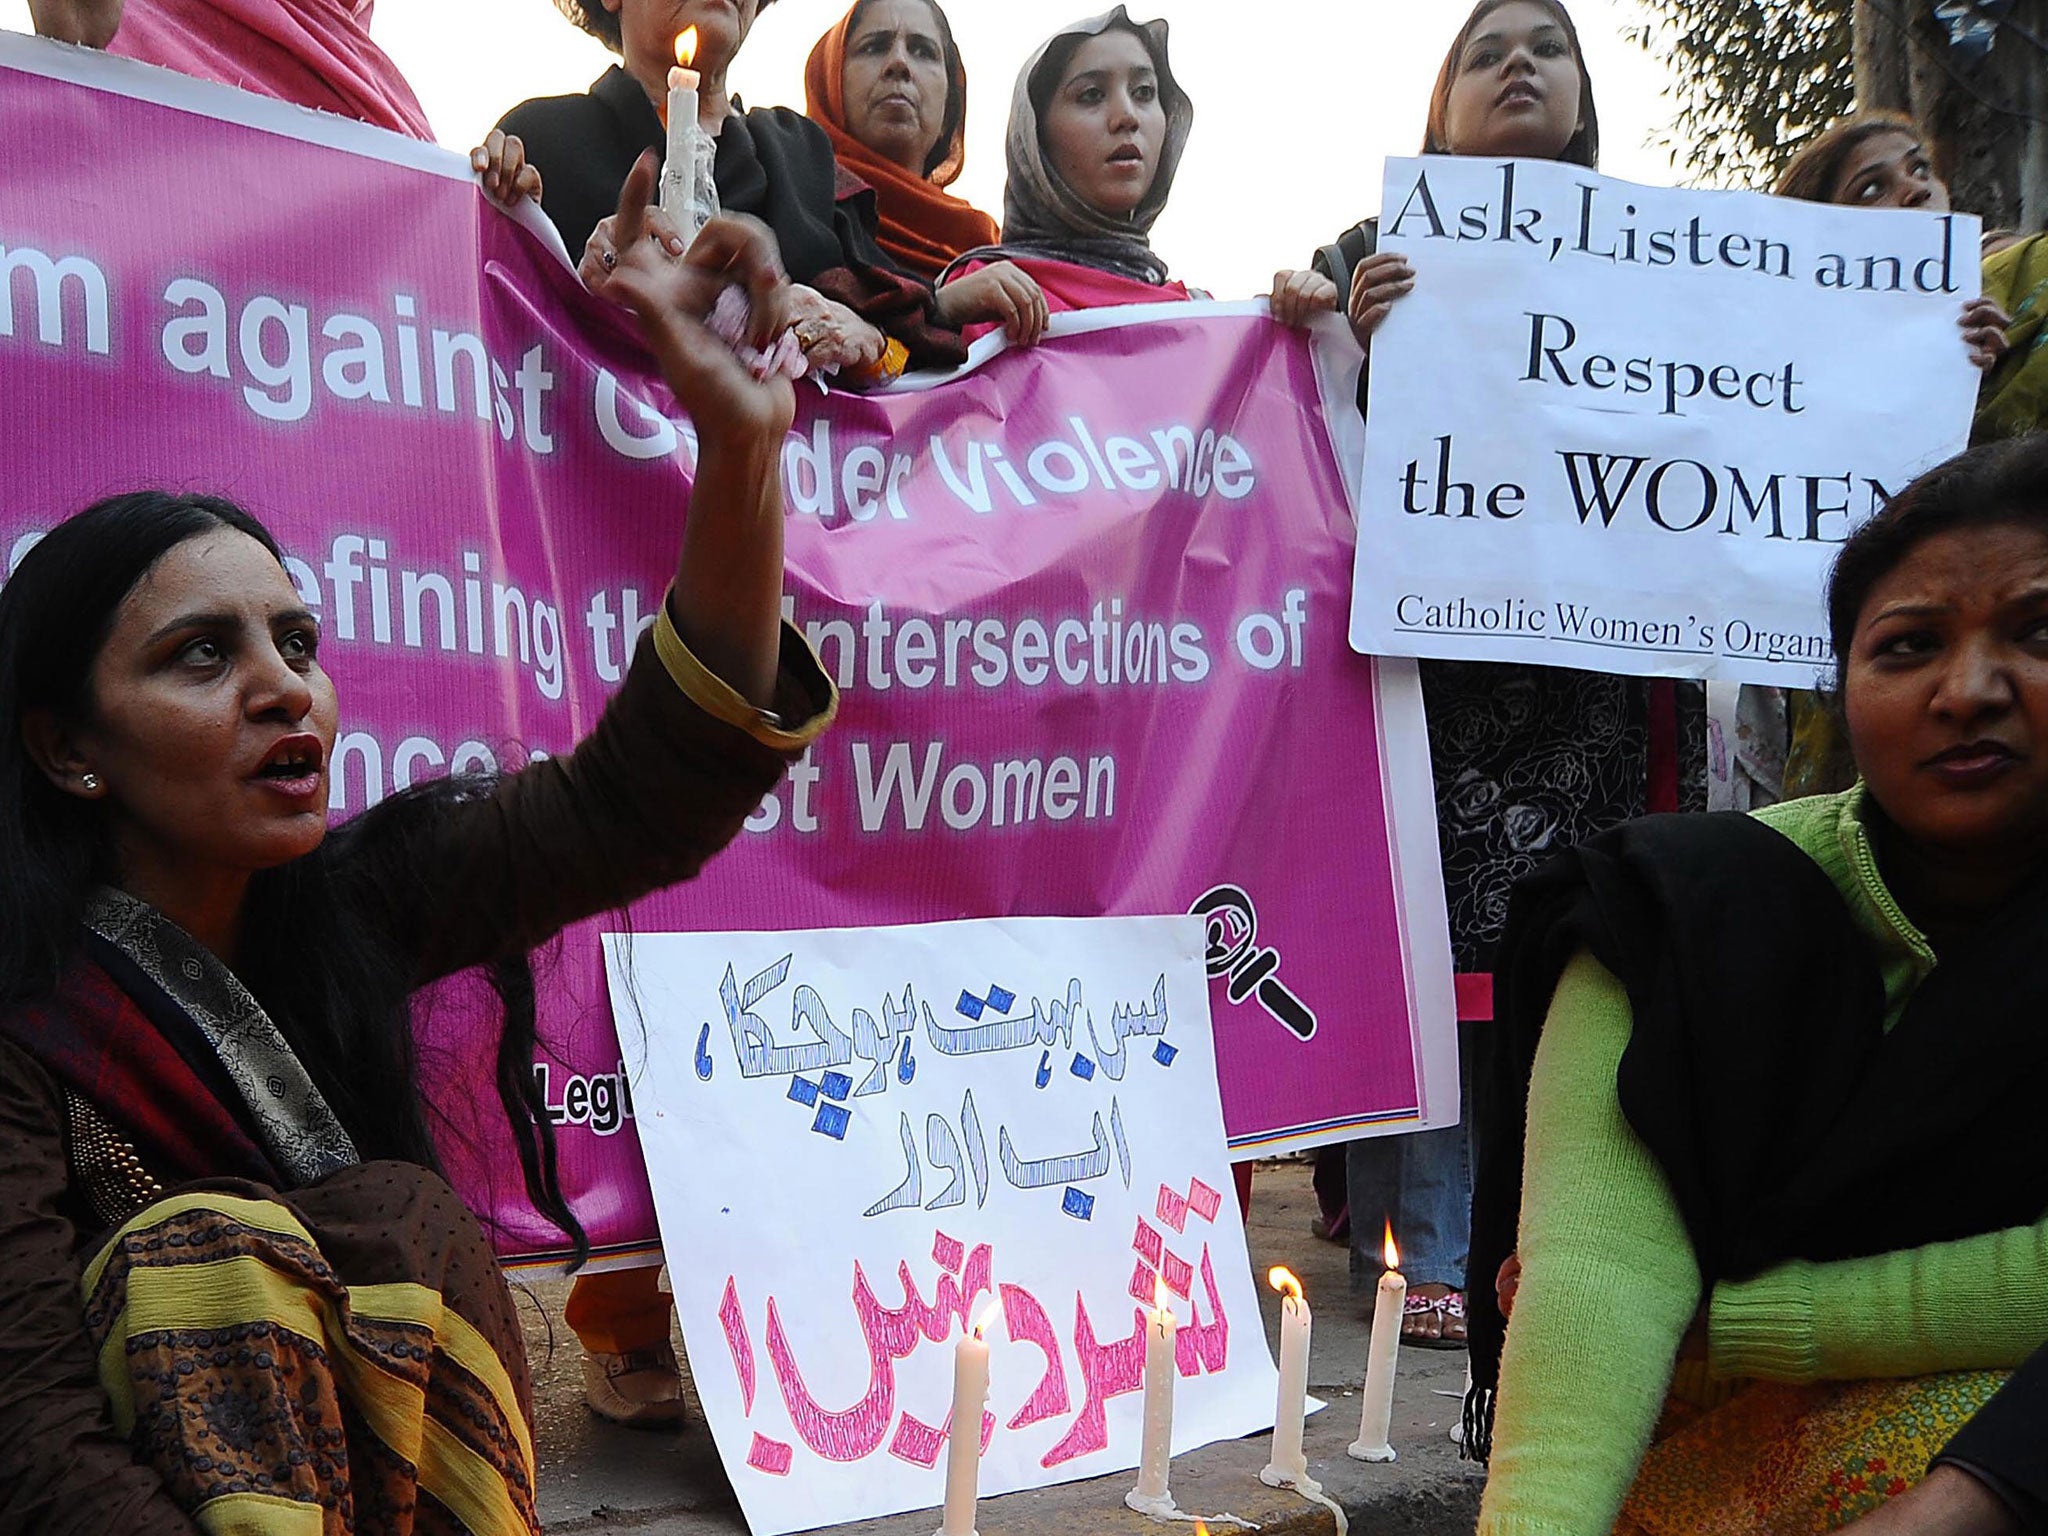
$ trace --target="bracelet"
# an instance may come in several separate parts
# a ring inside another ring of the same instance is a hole
[[[671,618],[668,594],[665,594],[652,630],[652,643],[658,659],[680,691],[708,715],[742,731],[773,751],[798,752],[821,734],[837,712],[836,694],[829,707],[813,720],[791,731],[776,712],[757,708],[702,663],[682,639]]]
[[[866,387],[872,387],[894,383],[906,370],[909,360],[908,348],[896,338],[887,338],[883,353],[876,362],[856,370],[848,370],[848,378]]]

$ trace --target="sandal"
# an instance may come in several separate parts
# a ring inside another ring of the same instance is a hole
[[[1432,1349],[1464,1349],[1467,1345],[1466,1297],[1459,1290],[1447,1290],[1442,1296],[1425,1296],[1412,1291],[1405,1299],[1403,1309],[1402,1342]],[[1425,1318],[1434,1319],[1435,1329],[1426,1332]]]
[[[1441,1329],[1441,1298],[1421,1295],[1411,1290],[1404,1299],[1402,1316],[1401,1337],[1403,1343],[1434,1347]],[[1434,1320],[1437,1334],[1424,1333],[1423,1328],[1429,1320]]]
[[[1464,1349],[1468,1342],[1467,1313],[1467,1299],[1463,1291],[1453,1290],[1446,1295],[1440,1304],[1443,1320],[1440,1338],[1436,1347],[1451,1349]]]

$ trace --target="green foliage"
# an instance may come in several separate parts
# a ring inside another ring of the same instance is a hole
[[[1851,111],[1854,101],[1853,0],[1642,0],[1653,21],[1630,30],[1632,40],[1668,60],[1674,80],[1670,92],[1678,108],[1672,142],[1678,158],[1703,185],[1768,189],[1791,156],[1835,119]]]

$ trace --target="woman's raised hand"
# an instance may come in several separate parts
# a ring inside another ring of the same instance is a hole
[[[748,342],[765,353],[791,324],[792,289],[782,268],[773,234],[753,219],[729,216],[712,220],[686,251],[675,225],[650,200],[656,180],[655,156],[644,151],[626,179],[617,212],[603,220],[592,236],[579,271],[591,292],[632,308],[672,390],[703,434],[779,443],[794,417],[794,395],[786,377],[757,378],[704,323],[721,293],[731,285],[743,289],[749,302]]]
[[[937,317],[943,325],[957,330],[979,322],[998,322],[1013,345],[1032,346],[1044,336],[1050,313],[1041,286],[1021,268],[1009,261],[998,261],[946,284],[937,294]]]
[[[106,48],[118,31],[124,8],[123,0],[29,0],[29,10],[36,33],[47,38],[97,48]]]
[[[1346,312],[1354,333],[1362,347],[1369,347],[1371,338],[1391,311],[1393,304],[1412,290],[1415,276],[1405,256],[1397,252],[1378,252],[1362,260],[1354,270]]]
[[[1981,297],[1964,307],[1960,320],[1964,340],[1970,351],[1972,362],[1981,370],[1990,370],[2010,349],[2006,334],[2012,323],[2011,318],[1991,299]]]
[[[539,170],[526,161],[522,139],[493,128],[483,144],[471,151],[471,163],[486,192],[502,205],[509,207],[527,197],[538,203],[542,200],[543,186]]]
[[[1273,319],[1293,329],[1304,329],[1318,313],[1335,312],[1339,307],[1340,294],[1336,282],[1313,270],[1282,270],[1275,275],[1270,301]]]

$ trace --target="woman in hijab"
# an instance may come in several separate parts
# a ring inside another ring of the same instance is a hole
[[[1149,232],[1166,205],[1193,122],[1193,106],[1169,67],[1167,22],[1136,23],[1121,5],[1103,15],[1071,25],[1053,36],[1023,69],[1016,87],[1007,141],[1008,179],[1002,244],[963,255],[941,279],[942,289],[1001,261],[1012,261],[1038,284],[1050,313],[1194,298],[1187,286],[1169,280],[1166,263],[1150,248]]]
[[[498,128],[519,144],[544,185],[543,205],[571,253],[596,262],[615,252],[604,224],[633,163],[644,150],[665,153],[667,139],[661,116],[676,38],[690,26],[698,29],[701,127],[716,140],[715,183],[723,211],[749,214],[770,226],[797,291],[794,313],[808,359],[868,382],[888,379],[907,366],[952,366],[965,359],[959,335],[939,322],[931,285],[898,269],[878,244],[875,194],[839,168],[825,130],[789,108],[745,109],[728,89],[728,76],[765,0],[556,0],[564,14],[622,58],[585,93],[525,101],[505,115]]]

